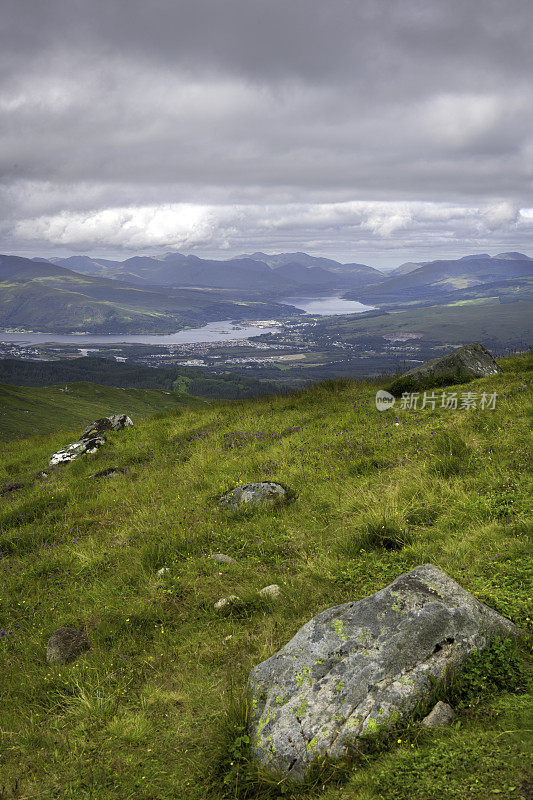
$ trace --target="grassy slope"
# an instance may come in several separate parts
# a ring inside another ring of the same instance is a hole
[[[83,427],[91,420],[115,413],[127,413],[134,418],[169,409],[181,408],[185,405],[201,405],[206,402],[185,395],[153,389],[122,389],[85,382],[76,382],[38,388],[0,384],[0,441],[23,438],[28,436]]]
[[[369,317],[357,319],[357,315],[329,318],[323,322],[319,321],[315,330],[338,334],[340,338],[354,342],[359,336],[374,335],[385,336],[390,334],[411,332],[423,334],[423,340],[435,340],[451,344],[460,344],[475,341],[499,341],[503,347],[509,341],[515,342],[522,339],[527,346],[533,344],[533,302],[525,301],[509,304],[489,301],[485,303],[465,303],[464,305],[420,308],[390,312],[388,316]]]
[[[525,628],[530,624],[531,564],[528,554],[531,451],[528,447],[531,358],[506,359],[504,375],[469,383],[467,390],[499,392],[495,411],[375,411],[375,385],[337,381],[292,395],[153,415],[134,428],[113,434],[100,453],[72,463],[47,480],[1,498],[0,572],[2,581],[0,656],[3,681],[0,727],[4,735],[1,781],[6,797],[117,800],[142,800],[288,797],[275,787],[254,783],[245,764],[246,744],[242,737],[242,695],[250,669],[285,644],[305,621],[327,607],[371,594],[420,562],[436,564],[478,597]],[[349,771],[342,782],[317,783],[296,796],[334,800],[485,800],[490,797],[517,798],[526,773],[527,695],[511,688],[490,696],[490,681],[477,702],[459,707],[459,724],[440,732],[426,732],[415,724]],[[251,512],[224,512],[215,508],[214,498],[239,483],[260,479],[280,481],[295,490],[296,497],[287,507]],[[69,438],[62,433],[2,447],[0,480],[16,481],[46,465],[46,456]],[[85,624],[90,633],[92,648],[71,665],[51,667],[45,661],[46,640],[57,626]],[[256,439],[231,450],[224,444],[234,432],[285,434],[275,439]],[[225,615],[212,607],[220,597],[237,594],[245,601],[239,614]],[[284,590],[279,601],[258,600],[257,590],[276,581]],[[96,480],[90,475],[114,465],[130,468],[126,476]],[[209,552],[224,552],[238,559],[235,565],[220,565],[208,559]],[[390,550],[378,546],[382,536],[405,541],[404,549]],[[155,572],[166,564],[171,573],[160,579]],[[292,424],[301,428],[289,436],[285,430]]]

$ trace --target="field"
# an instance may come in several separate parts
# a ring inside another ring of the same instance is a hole
[[[531,624],[531,356],[502,359],[503,374],[467,384],[469,393],[497,392],[496,409],[375,410],[376,382],[332,381],[289,395],[162,410],[109,437],[102,450],[53,472],[47,480],[29,479],[46,466],[47,456],[79,433],[79,419],[72,430],[6,443],[1,447],[0,481],[26,483],[24,488],[0,496],[0,570],[3,589],[0,602],[0,668],[2,676],[0,798],[61,798],[65,800],[197,800],[297,798],[329,800],[474,800],[530,798],[533,775],[527,766],[531,739],[531,666],[526,635],[514,646],[498,643],[469,666],[460,682],[435,688],[454,705],[458,719],[449,729],[425,731],[417,718],[372,740],[352,763],[326,765],[301,789],[262,780],[249,759],[244,688],[251,668],[284,646],[304,622],[326,608],[370,595],[419,563],[434,563],[477,597],[528,631]],[[223,511],[215,502],[226,490],[253,480],[274,480],[292,490],[287,505],[254,511]],[[46,642],[53,631],[63,625],[86,628],[92,647],[73,663],[54,667],[45,661]],[[243,600],[233,611],[216,611],[216,601],[235,593]],[[283,591],[277,600],[260,599],[258,589],[277,582]],[[125,474],[109,478],[92,476],[108,467],[123,467]],[[208,557],[218,551],[237,559],[235,564],[218,564]],[[87,424],[96,415],[79,403]],[[112,409],[134,414],[132,404]]]

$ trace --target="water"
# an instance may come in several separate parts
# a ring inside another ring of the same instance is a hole
[[[102,344],[123,343],[152,344],[156,345],[196,343],[238,340],[260,335],[264,333],[275,332],[278,328],[265,326],[241,325],[230,320],[222,320],[197,328],[179,331],[173,334],[137,334],[133,335],[119,334],[110,335],[102,334],[65,334],[43,333],[0,333],[0,342],[13,342],[31,344],[56,343],[81,345],[98,343]]]
[[[339,296],[311,297],[301,297],[287,298],[280,303],[292,305],[303,310],[310,315],[318,315],[323,316],[359,313],[374,309],[374,307],[365,305],[359,302],[344,299]]]
[[[111,335],[99,334],[10,333],[0,332],[0,342],[16,342],[22,344],[34,344],[53,343],[82,345],[89,344],[110,344],[114,343],[160,345],[217,342],[225,342],[246,339],[266,333],[277,332],[280,328],[273,326],[241,325],[230,320],[224,320],[210,323],[198,328],[179,331],[173,334],[115,334]],[[291,305],[303,310],[310,315],[328,315],[360,313],[374,308],[355,301],[345,300],[341,296],[287,298],[281,303]]]

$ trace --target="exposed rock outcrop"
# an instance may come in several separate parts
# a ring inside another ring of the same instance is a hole
[[[51,455],[48,460],[51,467],[59,464],[71,462],[83,454],[89,454],[96,453],[99,448],[106,442],[106,437],[102,435],[98,435],[90,438],[82,439],[63,448]]]
[[[85,428],[80,438],[81,440],[102,434],[106,431],[111,430],[116,431],[126,427],[134,426],[130,417],[124,414],[118,415],[100,418],[95,421]]]
[[[87,454],[96,453],[99,448],[106,442],[106,438],[103,434],[104,431],[114,431],[134,425],[131,418],[124,414],[120,414],[98,419],[85,428],[79,440],[62,448],[50,456],[48,460],[50,466],[71,462],[83,454]]]
[[[275,503],[283,501],[286,496],[286,490],[279,484],[268,482],[260,482],[247,484],[237,487],[222,497],[219,501],[219,505],[232,507],[253,506],[268,503]]]
[[[444,382],[448,379],[450,383],[494,375],[502,371],[488,350],[479,343],[474,343],[462,347],[444,356],[430,360],[421,365],[410,370],[395,381],[391,388],[396,384],[405,384],[407,389],[427,385],[434,381]]]
[[[326,610],[304,625],[280,651],[253,669],[247,687],[250,710],[249,730],[254,756],[260,764],[274,775],[300,782],[308,776],[312,764],[322,756],[339,757],[346,755],[356,739],[375,731],[381,724],[390,725],[411,712],[420,699],[427,697],[431,687],[431,676],[441,677],[447,665],[460,668],[469,654],[485,648],[493,636],[515,634],[518,629],[508,620],[476,599],[434,565],[426,564],[415,568],[372,596]]]

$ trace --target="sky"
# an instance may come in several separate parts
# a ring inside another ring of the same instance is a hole
[[[241,253],[298,251],[387,268],[405,262],[516,250],[533,255],[533,3],[527,0],[270,0],[3,0],[0,21],[0,252],[32,256],[64,256],[81,253],[119,258],[175,251],[225,259]]]

